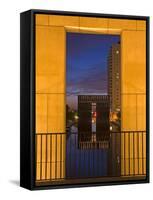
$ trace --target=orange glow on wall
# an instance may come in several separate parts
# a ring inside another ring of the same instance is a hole
[[[37,139],[37,143],[40,144],[41,133],[46,133],[46,138],[43,135],[42,142],[43,140],[42,160],[48,164],[46,169],[44,164],[42,167],[42,181],[45,177],[55,179],[55,171],[56,171],[57,175],[56,177],[65,178],[65,159],[66,139],[63,133],[66,133],[66,105],[65,101],[66,95],[66,31],[73,32],[100,34],[117,34],[121,36],[121,131],[146,131],[146,26],[145,21],[137,20],[114,19],[108,18],[81,17],[77,16],[68,16],[50,15],[36,14],[36,95],[36,134],[40,134]],[[145,159],[137,160],[138,154],[143,155],[144,159],[146,156],[146,135],[142,134],[138,135],[134,134],[129,139],[127,135],[121,137],[121,175],[124,176],[130,171],[130,175],[134,174],[146,172]],[[38,145],[36,149],[37,160],[36,171],[36,181],[40,181],[40,150]],[[115,122],[118,118],[116,113],[111,113],[110,119]],[[55,147],[57,147],[57,157],[58,163],[55,167],[55,157],[54,155]],[[53,133],[55,134],[51,139],[47,134],[48,133]],[[56,133],[61,133],[62,136],[55,137]],[[134,164],[136,168],[135,173],[133,169]],[[142,141],[144,145],[142,153]],[[122,162],[124,158],[127,162]],[[96,111],[93,116],[96,117]],[[62,152],[62,156],[60,156],[60,152]],[[145,169],[141,169],[143,165]],[[132,153],[134,149],[135,154]],[[131,140],[130,146],[128,145]],[[52,145],[46,145],[51,143]],[[125,144],[127,148],[124,148]],[[138,146],[138,141],[140,141]]]

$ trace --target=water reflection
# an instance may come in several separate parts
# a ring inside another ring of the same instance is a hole
[[[78,139],[78,131],[77,133],[75,127],[72,127],[71,131],[67,133],[66,152],[66,177],[69,178],[83,178],[92,177],[107,176],[108,172],[107,173],[108,167],[108,149],[103,146],[97,148],[95,145],[93,149],[93,147],[94,141],[88,142],[88,146],[84,141],[84,147],[80,148],[80,142]],[[108,145],[108,140],[107,143]]]

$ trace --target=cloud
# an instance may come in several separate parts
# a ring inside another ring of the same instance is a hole
[[[72,93],[77,90],[78,93],[107,93],[107,69],[106,69],[102,67],[102,63],[97,63],[97,64],[86,67],[87,70],[82,72],[81,70],[79,74],[74,74],[69,80],[68,78],[67,85],[67,92]]]

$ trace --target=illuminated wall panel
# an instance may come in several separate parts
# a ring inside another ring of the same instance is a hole
[[[40,133],[47,134],[42,136],[41,135],[37,136],[37,148],[36,153],[37,161],[36,180],[54,179],[63,178],[65,175],[65,136],[61,133],[65,133],[65,32],[64,27],[48,26],[49,18],[47,15],[37,15],[36,20],[36,85],[36,134]],[[62,135],[60,136],[55,134],[57,133]],[[49,135],[50,132],[53,135]]]
[[[125,93],[146,93],[146,67],[145,69],[146,63],[146,38],[145,31],[123,31],[121,35],[122,41],[121,39],[122,57],[122,94]]]
[[[145,31],[123,31],[121,35],[122,37],[121,45],[122,47],[122,65],[121,63],[122,79],[121,85],[122,91],[121,96],[122,100],[121,119],[122,131],[141,131],[146,130],[146,38]],[[124,155],[126,162],[123,162],[124,158],[123,158],[121,168],[122,166],[122,174],[125,175],[129,172],[134,175],[138,174],[142,174],[146,171],[145,160],[146,156],[144,154],[146,148],[141,145],[144,145],[146,139],[146,135],[142,133],[138,132],[130,135],[134,139],[128,138],[122,136],[122,141],[121,139],[122,146],[121,148],[122,158]],[[138,22],[137,27],[140,28],[145,24]],[[130,140],[132,140],[130,147],[128,144]],[[134,155],[129,154],[129,152],[134,152]],[[123,146],[126,145],[126,148]],[[135,168],[135,171],[132,169]]]
[[[49,18],[49,25],[54,26],[62,26],[60,27],[69,26],[73,26],[78,27],[79,25],[79,17],[77,16],[62,16],[54,15],[50,15]]]
[[[36,52],[36,92],[38,93],[55,94],[60,93],[64,93],[65,91],[65,79],[64,81],[65,75],[65,32],[63,27],[55,27],[41,26],[37,26],[36,31],[36,47],[37,51]],[[57,58],[58,55],[58,60]]]

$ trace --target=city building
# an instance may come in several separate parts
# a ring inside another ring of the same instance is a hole
[[[121,101],[121,72],[120,67],[121,69],[120,54],[120,43],[116,43],[118,44],[113,44],[110,50],[108,58],[108,94],[110,98],[110,130],[113,131],[120,131],[120,119]]]
[[[78,130],[79,142],[89,142],[89,141],[93,143],[96,142],[96,143],[100,141],[108,141],[109,139],[110,134],[109,133],[109,109],[110,111],[109,102],[109,96],[107,95],[79,95],[78,98],[78,118],[79,116],[78,125]]]
[[[110,108],[112,112],[120,111],[121,100],[120,95],[121,86],[120,79],[121,75],[120,68],[120,45],[119,43],[117,44],[113,44],[110,50],[110,51],[108,59],[108,93],[110,97]]]
[[[121,66],[120,43],[116,43],[118,44],[113,44],[110,50],[108,58],[108,94],[110,98],[110,133],[111,131],[110,143],[108,165],[108,173],[111,177],[116,175],[120,176],[121,170],[121,132],[120,134],[121,128],[120,114],[121,112]]]

